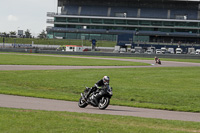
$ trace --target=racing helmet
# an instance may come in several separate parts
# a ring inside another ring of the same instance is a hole
[[[104,85],[108,85],[109,83],[110,78],[108,76],[104,76],[103,79],[103,81]]]

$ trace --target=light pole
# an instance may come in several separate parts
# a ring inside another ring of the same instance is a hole
[[[3,47],[4,49],[5,38],[3,36]]]

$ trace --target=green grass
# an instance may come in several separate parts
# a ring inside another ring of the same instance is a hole
[[[121,61],[110,60],[96,59],[90,59],[78,58],[64,57],[66,56],[58,57],[46,56],[42,56],[35,54],[29,55],[31,54],[18,55],[20,54],[13,54],[9,53],[11,54],[0,54],[0,64],[5,65],[57,65],[76,66],[141,66],[148,65],[150,64],[137,62]]]
[[[64,112],[44,111],[17,109],[0,108],[0,125],[1,133],[20,133],[24,132],[33,133],[53,133],[57,132],[76,133],[111,133],[109,132],[118,133],[176,133],[185,133],[200,132],[200,122],[193,122],[175,121],[155,119],[145,118],[132,117],[128,116],[118,116],[93,114],[77,113]]]
[[[140,68],[118,69],[96,69],[68,70],[64,70],[26,71],[0,71],[0,93],[19,95],[38,97],[57,99],[69,100],[74,101],[78,101],[80,94],[84,89],[84,86],[93,86],[96,81],[97,81],[105,75],[110,76],[111,80],[110,84],[114,89],[113,91],[114,95],[111,100],[111,104],[129,106],[150,108],[172,110],[187,111],[196,112],[200,112],[200,74],[199,76],[200,71],[199,67],[179,67],[175,68]]]
[[[76,101],[80,98],[80,93],[84,90],[84,86],[93,86],[95,82],[105,75],[111,76],[111,85],[114,89],[114,96],[111,101],[111,104],[120,105],[149,108],[184,111],[200,112],[200,74],[199,76],[200,71],[199,67],[182,67],[170,68],[164,67],[166,68],[140,68],[118,69],[99,69],[65,70],[25,71],[0,71],[0,93],[19,95],[38,97],[67,100]],[[100,65],[105,66],[109,65],[113,66],[140,65],[149,65],[142,63],[137,63],[125,61],[116,61],[96,59],[88,59],[74,58],[62,56],[63,57],[42,56],[35,54],[27,54],[23,55],[15,54],[0,54],[0,64],[41,65],[67,65],[76,66],[80,65],[91,66],[91,65],[95,66]]]
[[[84,46],[91,46],[91,41],[89,40],[85,40],[82,42],[82,40],[80,39],[81,40],[76,39],[78,40],[68,39],[46,39],[30,38],[5,38],[5,43],[11,43],[15,44],[13,43],[20,44],[32,44],[32,40],[34,43],[35,44],[52,45],[82,45],[82,43],[83,43]],[[116,45],[116,41],[108,41],[98,40],[97,43],[97,47],[114,47]],[[0,42],[3,42],[3,37],[0,37]]]
[[[71,58],[74,60],[70,60],[70,58],[65,56],[75,56],[79,57],[79,55],[58,55],[61,57],[52,57],[55,55],[51,54],[39,54],[31,53],[33,54],[25,53],[6,52],[0,52],[0,59],[1,57],[0,64],[2,64],[27,65],[86,65],[84,66],[91,65],[93,66],[98,65],[102,65],[100,66],[107,65],[111,65],[109,66],[116,65],[116,62],[118,66],[123,65],[122,66],[131,65],[148,65],[144,63],[136,63],[123,61],[123,64],[122,63],[122,61],[115,61],[109,62],[112,60],[106,60],[94,59],[96,60],[90,59],[90,61],[93,63],[86,64],[89,60],[87,59],[82,59],[78,61],[74,58]],[[111,58],[130,59],[150,60],[154,61],[154,58],[133,57],[128,57],[110,56],[95,56],[81,55],[82,57],[86,57]],[[200,63],[200,59],[182,59],[164,58],[160,58],[162,62],[163,61],[170,61],[183,62]],[[48,57],[44,57],[45,55],[50,56]],[[58,56],[57,53],[56,56]],[[65,58],[65,59],[62,58],[66,57]]]
[[[113,90],[114,95],[111,100],[111,104],[160,109],[185,111],[200,112],[200,74],[199,76],[200,71],[199,67],[174,67],[172,68],[151,68],[107,69],[93,69],[71,70],[53,70],[11,71],[0,71],[0,93],[5,94],[21,95],[26,96],[77,101],[80,97],[80,93],[84,90],[84,86],[93,86],[95,82],[105,75],[111,76],[111,85],[114,89]],[[200,132],[200,122],[193,122],[175,121],[124,116],[100,115],[95,114],[75,113],[65,112],[43,111],[19,109],[0,108],[0,132],[5,133],[10,132],[14,133],[23,132],[37,132],[41,133],[48,132],[63,132],[104,133],[108,133],[112,132],[117,133],[156,133],[154,132],[161,133],[183,133]],[[90,65],[93,64],[98,65],[102,64],[107,65],[131,65],[127,62],[117,61],[116,62],[88,59],[74,59],[67,57],[48,57],[24,55],[0,55],[0,62],[3,64],[26,64],[59,65],[83,65],[82,63],[86,61],[86,65]]]

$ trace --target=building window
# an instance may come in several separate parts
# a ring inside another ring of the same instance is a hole
[[[187,20],[187,15],[175,15],[175,19],[180,19]]]
[[[68,22],[74,22],[78,23],[79,22],[78,18],[68,18]]]
[[[101,24],[102,23],[102,19],[91,19],[92,24],[93,23],[97,23]]]
[[[66,18],[64,18],[56,17],[55,20],[55,22],[66,22]]]
[[[125,12],[121,13],[115,13],[115,17],[127,17],[127,13]]]
[[[192,22],[187,22],[187,26],[190,27],[198,27],[198,23]]]
[[[163,22],[164,26],[174,26],[174,22],[169,22],[165,21],[167,22]]]
[[[126,20],[115,20],[116,24],[126,24]]]
[[[151,23],[151,21],[143,21],[143,20],[139,22],[141,26],[142,25],[150,25]]]
[[[110,19],[105,19],[104,22],[106,24],[114,24],[114,20]]]
[[[132,25],[138,25],[138,21],[136,20],[129,20],[128,19],[127,24]]]
[[[185,27],[186,25],[186,23],[184,22],[175,22],[175,26],[180,27]]]
[[[86,18],[80,18],[80,23],[90,23],[90,19]]]
[[[162,26],[162,22],[160,21],[153,21],[151,22],[153,26]]]

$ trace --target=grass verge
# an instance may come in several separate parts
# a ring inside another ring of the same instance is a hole
[[[138,57],[127,57],[111,56],[97,56],[81,55],[66,55],[50,54],[42,54],[30,53],[32,54],[27,53],[23,53],[19,54],[21,53],[9,52],[0,52],[1,53],[0,56],[1,58],[5,58],[3,59],[6,60],[6,58],[7,57],[3,56],[1,57],[2,53],[4,55],[4,54],[11,55],[21,55],[21,56],[25,55],[29,55],[32,56],[30,55],[40,56],[44,56],[46,55],[50,57],[48,58],[50,58],[55,55],[54,59],[55,58],[57,57],[55,56],[60,56],[58,57],[57,58],[61,57],[60,58],[68,56],[75,56],[79,57],[77,56],[86,57],[95,57],[102,58],[100,57],[105,58],[113,58],[128,59],[133,59],[146,60],[150,60],[154,61],[154,58],[150,58]],[[200,63],[200,59],[182,59],[166,58],[160,58],[162,62],[163,61],[169,61],[184,62],[199,63]],[[14,57],[9,57],[8,61],[9,60],[10,60],[14,61],[12,60],[13,58]],[[7,62],[3,62],[2,60],[2,64],[5,63]],[[22,57],[25,58],[25,57],[26,56]],[[14,64],[13,62],[11,63]],[[52,62],[51,64],[53,65]],[[108,63],[107,65],[109,65]]]
[[[126,116],[120,116],[92,114],[78,113],[65,112],[43,111],[19,109],[0,108],[0,126],[1,132],[10,132],[14,133],[25,132],[33,133],[37,132],[38,133],[61,132],[65,132],[72,133],[76,132],[89,133],[108,133],[112,132],[117,133],[127,133],[131,132],[138,133],[161,133],[159,132],[166,133],[185,133],[200,132],[200,123],[196,122],[173,121],[167,120],[154,119],[146,118],[142,118]]]
[[[80,94],[84,89],[84,86],[92,86],[101,78],[105,75],[110,76],[111,80],[110,84],[114,89],[114,95],[111,100],[111,104],[129,106],[150,108],[172,110],[187,111],[196,112],[200,112],[200,87],[200,74],[199,76],[200,71],[199,67],[178,67],[176,68],[146,68],[112,69],[99,69],[65,70],[26,71],[0,71],[0,93],[20,95],[37,97],[57,99],[76,101],[78,101]]]
[[[36,54],[32,55],[26,54],[22,55],[16,54],[0,54],[0,64],[5,65],[57,65],[76,66],[142,66],[149,65],[151,64],[137,62],[123,61],[108,60],[98,59],[93,59],[75,58],[63,56],[56,57],[50,56],[41,56]]]

